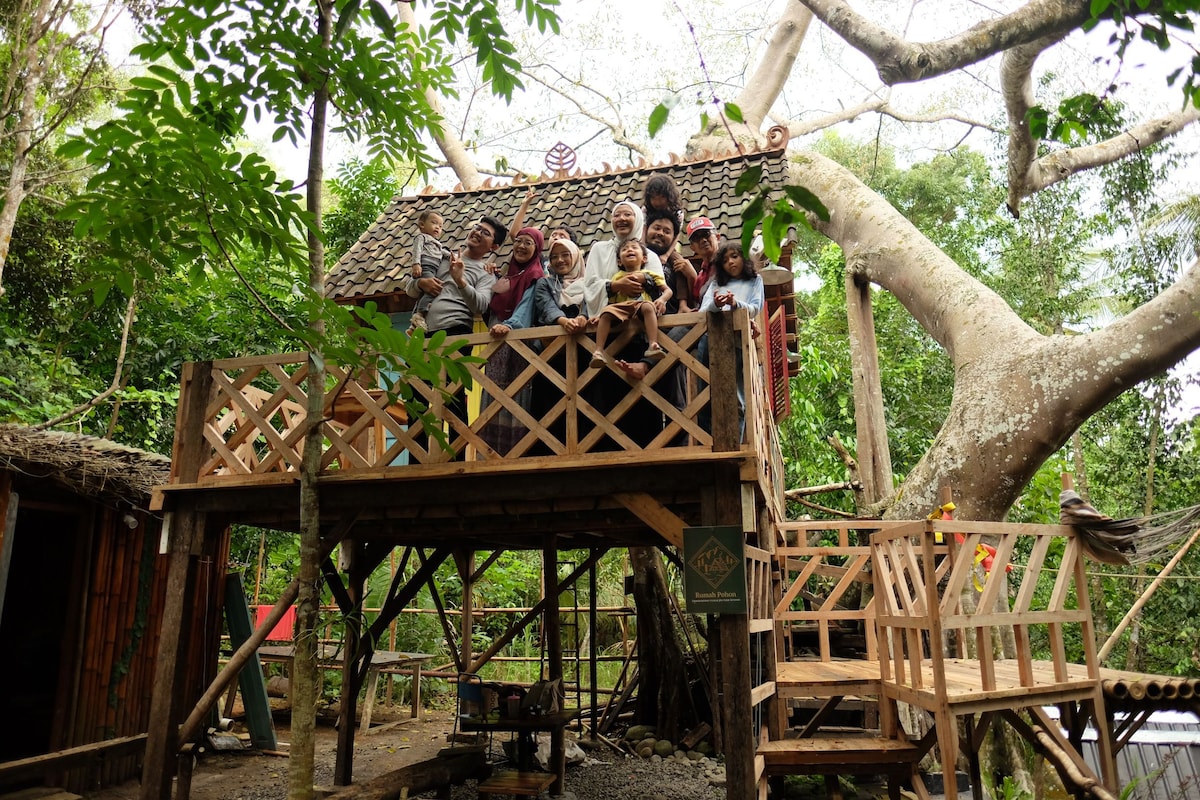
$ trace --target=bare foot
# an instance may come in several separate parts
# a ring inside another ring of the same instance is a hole
[[[634,380],[642,380],[645,376],[648,369],[648,365],[641,361],[631,362],[619,360],[615,362],[618,369]]]

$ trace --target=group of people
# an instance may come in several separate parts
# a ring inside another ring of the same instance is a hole
[[[442,244],[442,216],[430,210],[420,214],[413,250],[413,267],[403,287],[417,300],[410,328],[457,335],[472,333],[475,318],[483,318],[495,338],[516,329],[558,325],[568,335],[595,329],[596,348],[587,362],[591,368],[611,367],[634,379],[641,379],[669,350],[668,340],[680,341],[687,328],[660,330],[657,318],[668,313],[746,308],[755,319],[764,302],[763,282],[737,241],[724,242],[708,217],[697,216],[683,228],[684,215],[679,190],[668,175],[654,175],[646,182],[643,206],[626,199],[615,204],[610,216],[613,237],[593,244],[585,260],[572,231],[566,226],[551,228],[547,244],[539,228],[521,225],[535,193],[531,187],[511,229],[492,216],[483,216],[468,233],[463,250],[454,252]],[[482,434],[502,454],[525,433],[524,427],[503,410],[493,415]],[[488,360],[488,378],[505,387],[525,366],[506,346]],[[639,319],[643,333],[613,358],[605,351],[612,328]],[[513,241],[511,259],[501,267],[490,260],[510,235]],[[676,247],[682,231],[699,263],[698,270]],[[533,397],[516,399],[536,414]]]

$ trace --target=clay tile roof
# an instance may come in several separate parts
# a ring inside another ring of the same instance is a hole
[[[398,279],[411,264],[411,248],[418,215],[426,209],[434,209],[444,217],[443,243],[452,248],[462,246],[469,228],[486,213],[510,225],[532,184],[537,193],[524,221],[547,233],[552,226],[565,225],[571,228],[585,253],[592,243],[612,235],[607,220],[613,204],[624,198],[642,204],[642,188],[649,175],[661,172],[670,174],[679,186],[685,210],[685,223],[695,215],[707,215],[727,239],[741,236],[741,209],[746,199],[735,194],[735,182],[749,165],[762,164],[764,179],[774,186],[782,186],[786,179],[786,132],[773,130],[767,148],[743,155],[730,151],[685,162],[673,155],[668,162],[615,168],[605,164],[603,170],[586,174],[580,172],[545,174],[536,179],[491,187],[489,180],[481,190],[438,192],[428,188],[419,195],[395,197],[389,206],[330,271],[326,279],[326,294],[339,302],[352,303],[397,292]],[[498,254],[498,260],[506,261],[512,243],[508,238]]]

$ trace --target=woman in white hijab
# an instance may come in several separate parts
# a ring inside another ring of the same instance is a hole
[[[584,294],[589,317],[597,317],[609,302],[610,291],[636,296],[642,292],[640,276],[624,278],[612,285],[612,279],[619,269],[617,255],[621,245],[631,239],[641,240],[644,224],[644,212],[632,201],[624,200],[616,204],[610,218],[614,234],[614,238],[593,244],[586,261]],[[655,253],[649,252],[644,270],[663,274],[661,263]],[[656,305],[661,301],[665,309],[665,299],[660,298]]]

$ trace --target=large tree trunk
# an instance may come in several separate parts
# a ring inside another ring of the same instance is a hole
[[[791,181],[814,192],[833,212],[829,221],[816,226],[843,248],[849,274],[889,289],[948,354],[956,372],[951,410],[928,452],[906,478],[888,515],[899,519],[926,515],[935,505],[939,479],[948,479],[955,490],[956,514],[964,519],[1000,520],[1038,468],[1083,421],[1129,387],[1170,367],[1200,346],[1200,268],[1195,263],[1161,295],[1103,329],[1081,336],[1042,336],[1025,324],[1000,297],[962,270],[897,211],[839,164],[808,152],[792,164]]]
[[[634,578],[634,598],[637,615],[637,636],[639,677],[638,708],[639,723],[656,726],[658,736],[676,743],[685,726],[693,723],[684,716],[691,707],[687,696],[688,686],[686,665],[672,619],[667,584],[661,557],[654,547],[630,547],[629,552]]]

